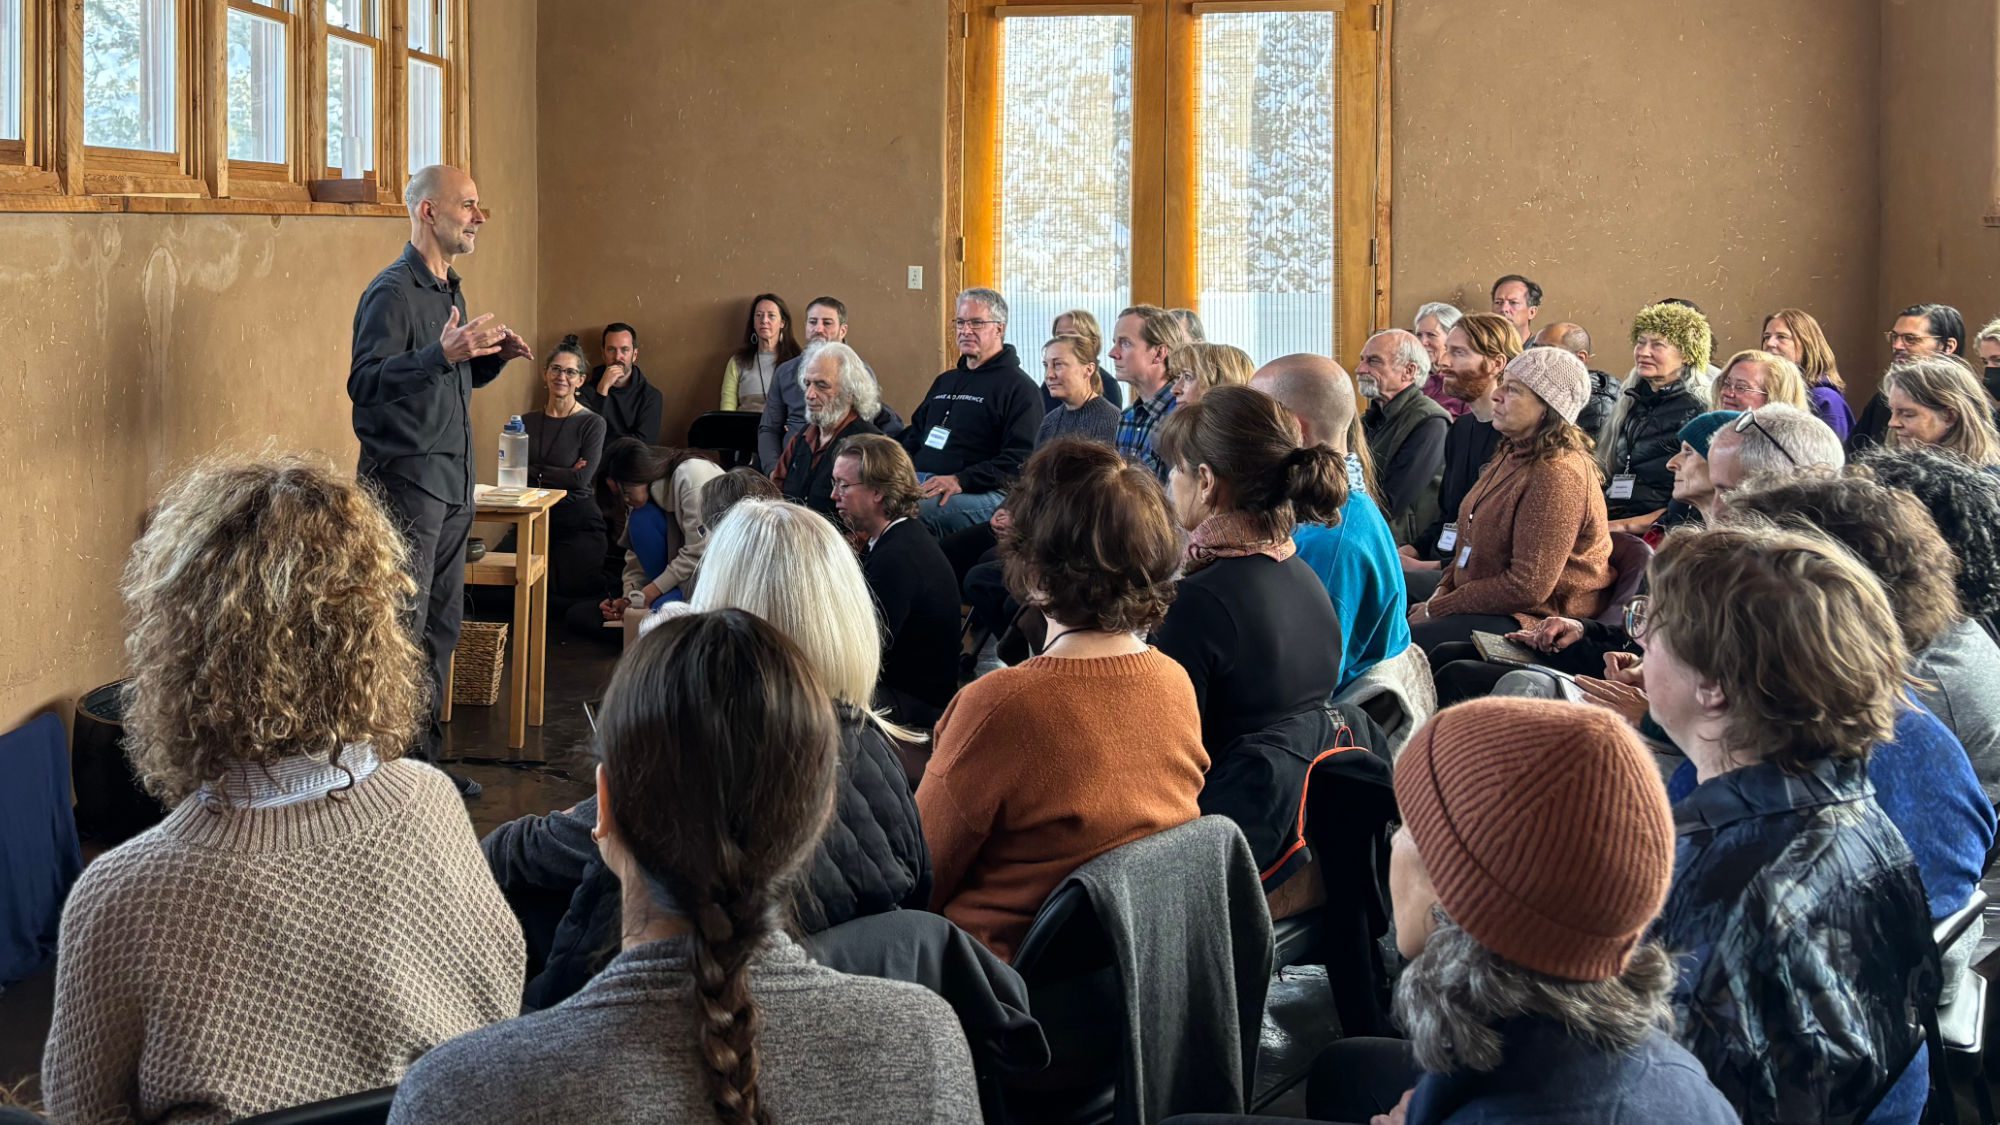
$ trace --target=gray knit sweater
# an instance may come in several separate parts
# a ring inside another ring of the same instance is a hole
[[[1081,407],[1073,410],[1062,404],[1048,411],[1041,424],[1036,443],[1037,449],[1058,437],[1076,437],[1094,441],[1107,445],[1115,445],[1116,433],[1120,412],[1101,396],[1094,396]]]
[[[646,944],[623,952],[578,994],[556,1007],[476,1031],[441,1046],[418,1062],[398,1089],[390,1125],[487,1125],[492,1122],[551,1123],[585,1121],[604,1124],[714,1121],[700,1067],[685,938]],[[981,1112],[968,1048],[956,1017],[944,1000],[918,985],[842,974],[810,962],[800,946],[777,936],[752,967],[752,990],[761,1008],[760,1091],[775,1120],[790,1125],[812,1122],[977,1122]]]

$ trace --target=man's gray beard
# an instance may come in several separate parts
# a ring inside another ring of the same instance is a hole
[[[1378,380],[1370,376],[1362,375],[1357,378],[1357,389],[1362,397],[1373,400],[1381,397],[1381,388]]]
[[[843,404],[838,407],[836,412],[830,418],[814,412],[808,411],[808,420],[814,425],[823,430],[830,429],[837,425],[847,414],[851,408],[851,404]]]

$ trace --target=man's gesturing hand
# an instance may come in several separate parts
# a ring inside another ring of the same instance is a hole
[[[492,314],[485,314],[462,325],[459,310],[454,306],[439,339],[447,362],[455,365],[498,352],[506,333],[505,328],[489,328],[485,327],[493,318]]]

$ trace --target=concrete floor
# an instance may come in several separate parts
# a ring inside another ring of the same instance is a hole
[[[458,706],[446,732],[447,769],[481,783],[485,791],[466,806],[476,831],[482,837],[496,826],[518,817],[569,807],[593,792],[593,760],[589,751],[590,729],[581,704],[601,697],[619,653],[615,644],[559,635],[559,620],[553,621],[546,663],[545,723],[541,728],[529,728],[525,745],[519,752],[507,747],[508,699],[504,682],[500,701],[492,707]],[[54,966],[0,993],[0,1091],[18,1086],[15,1097],[32,1103],[54,996]],[[85,842],[86,859],[103,851]]]

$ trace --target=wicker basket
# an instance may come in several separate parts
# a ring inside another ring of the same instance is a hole
[[[462,626],[452,666],[451,700],[454,705],[492,706],[498,702],[502,685],[508,624],[466,620]]]

